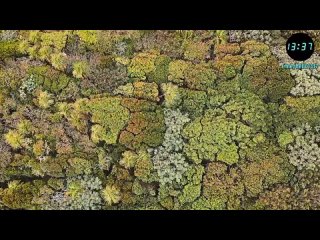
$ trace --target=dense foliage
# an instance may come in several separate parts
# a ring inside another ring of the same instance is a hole
[[[318,70],[290,70],[281,68],[281,63],[288,62],[283,42],[293,31],[225,31],[221,30],[195,31],[115,31],[68,30],[64,31],[7,31],[0,31],[0,209],[89,209],[201,209],[320,209],[319,195],[320,191],[320,75]],[[319,47],[319,31],[309,32]]]

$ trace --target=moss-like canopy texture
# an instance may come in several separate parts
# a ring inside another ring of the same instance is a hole
[[[176,209],[218,210],[223,209],[320,209],[319,195],[320,191],[320,75],[317,69],[311,70],[282,69],[281,64],[290,63],[285,50],[285,41],[294,31],[226,31],[222,30],[192,31],[85,30],[45,31],[27,31],[0,31],[0,209],[31,209],[40,210],[97,209],[101,210],[128,209]],[[307,31],[316,43],[316,51],[309,61],[319,64],[319,31]]]

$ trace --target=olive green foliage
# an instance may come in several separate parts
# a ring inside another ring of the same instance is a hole
[[[271,51],[268,45],[254,41],[246,41],[248,42],[241,43],[239,47],[237,44],[228,44],[220,46],[216,51],[218,58],[214,65],[222,79],[231,79],[237,77],[241,78],[242,87],[254,92],[262,98],[267,101],[275,102],[287,95],[294,85],[294,81],[290,76],[289,72],[281,68],[275,56],[271,56]]]
[[[278,209],[287,210],[319,210],[319,202],[318,195],[320,190],[319,185],[315,183],[303,190],[297,191],[289,187],[281,186],[278,187],[266,192],[259,197],[254,208],[255,209],[280,210]]]
[[[212,69],[212,68],[211,64],[203,63],[199,63],[201,64],[195,64],[193,65],[187,70],[185,75],[186,79],[185,81],[186,85],[189,89],[202,90],[206,91],[209,88],[213,88],[215,87],[216,75]]]
[[[26,146],[27,144],[28,146],[27,138],[27,134],[28,136],[31,132],[33,127],[32,126],[31,122],[27,120],[22,120],[17,124],[16,129],[9,130],[4,136],[5,141],[14,149],[18,149]]]
[[[20,133],[16,131],[11,130],[5,135],[5,139],[8,144],[13,148],[16,149],[22,146],[23,142],[23,137]]]
[[[133,96],[139,98],[148,100],[153,101],[159,101],[158,92],[158,87],[156,83],[149,83],[139,82],[135,82],[133,85]]]
[[[274,119],[276,123],[275,128],[276,126],[276,132],[278,136],[282,133],[291,130],[296,127],[299,127],[307,123],[312,127],[316,127],[319,123],[318,117],[319,109],[318,101],[320,100],[319,96],[307,97],[299,97],[297,98],[289,96],[284,98],[286,104],[280,105],[279,109],[275,109],[275,117]]]
[[[134,99],[127,98],[122,100],[122,106],[123,106],[130,110],[130,115],[129,120],[125,129],[121,133],[119,137],[119,142],[124,145],[130,149],[138,149],[141,147],[154,147],[158,146],[162,143],[165,129],[164,118],[163,110],[158,107],[159,106],[150,101]]]
[[[244,195],[245,190],[243,182],[242,183],[239,169],[233,168],[228,171],[228,166],[222,163],[214,162],[208,165],[206,171],[203,181],[203,195],[208,199],[218,199],[215,201],[223,201],[228,209],[237,209],[241,208],[241,196]]]
[[[121,99],[117,98],[98,98],[90,101],[86,103],[84,107],[84,111],[91,114],[92,116],[91,120],[93,124],[91,137],[95,143],[100,141],[104,141],[108,144],[115,144],[117,141],[119,133],[125,126],[129,120],[129,111],[121,105]]]
[[[179,94],[181,98],[181,105],[180,107],[183,112],[187,112],[190,116],[192,118],[194,118],[202,115],[207,99],[207,95],[205,91],[201,91],[191,90],[183,88],[179,88]]]
[[[161,85],[161,90],[163,93],[164,99],[164,103],[165,107],[169,108],[173,107],[177,107],[180,103],[181,101],[181,97],[179,89],[177,85],[170,83],[165,83]]]
[[[216,30],[215,33],[215,44],[218,45],[226,43],[227,39],[227,31],[225,30]]]
[[[155,68],[153,72],[149,73],[149,75],[148,76],[150,81],[157,83],[163,83],[168,81],[169,69],[169,65],[171,61],[171,58],[165,55],[159,55],[155,60]]]
[[[83,61],[78,61],[80,62],[75,62],[73,65],[73,71],[72,73],[75,78],[80,78],[80,79],[84,77],[84,75],[86,75],[89,69],[88,70],[88,66],[87,63]]]
[[[68,31],[39,31],[28,31],[23,34],[26,35],[24,40],[20,42],[19,49],[22,53],[26,53],[32,58],[44,60],[49,61],[52,65],[55,68],[62,71],[66,68],[66,63],[67,59],[66,55],[62,51],[66,44],[67,36],[72,33]]]
[[[192,209],[197,210],[221,210],[225,209],[225,203],[221,200],[217,198],[208,199],[204,197],[202,197],[192,203]]]
[[[294,140],[293,134],[290,132],[286,131],[286,132],[281,133],[278,138],[278,142],[281,147],[284,147],[293,142]]]
[[[320,173],[319,169],[320,119],[319,73],[317,69],[307,70],[284,69],[281,65],[290,61],[282,45],[294,31],[239,30],[235,31],[213,30],[0,30],[0,209],[48,210],[156,210],[295,209],[320,209]],[[314,30],[307,32],[314,38],[317,52],[320,32]]]
[[[37,102],[40,108],[42,108],[46,109],[50,107],[54,102],[53,97],[51,94],[47,94],[49,93],[45,91],[41,91],[39,92],[37,98],[38,96]]]
[[[176,60],[170,62],[168,70],[168,80],[178,84],[182,84],[184,82],[185,78],[185,74],[191,63],[181,60]]]
[[[126,151],[122,154],[122,158],[119,163],[127,169],[133,168],[135,165],[137,161],[138,155],[132,151]]]
[[[210,45],[210,44],[203,42],[186,42],[185,45],[185,50],[184,55],[185,59],[193,61],[200,61],[206,59],[207,55],[209,55]]]
[[[281,183],[287,183],[293,175],[294,169],[285,153],[280,150],[276,146],[264,143],[266,144],[260,144],[259,151],[250,150],[245,152],[247,162],[240,165],[241,172],[243,181],[246,191],[248,197],[256,197],[262,192],[266,189]]]
[[[12,58],[21,55],[21,53],[19,53],[18,46],[18,42],[14,41],[0,41],[0,59],[3,60],[7,58]]]
[[[201,184],[203,175],[205,171],[204,167],[200,165],[196,165],[198,166],[190,166],[183,176],[185,177],[183,180],[185,183],[183,187],[182,193],[178,196],[179,202],[183,205],[187,203],[188,204],[195,202],[195,201],[200,198],[202,185]]]
[[[270,56],[271,54],[269,49],[267,45],[262,44],[258,44],[254,42],[248,42],[241,45],[244,50],[246,61],[243,71],[244,86],[253,91],[263,98],[273,102],[277,101],[289,93],[289,92],[294,85],[293,81],[289,74],[289,72],[279,66],[278,62],[274,56]]]
[[[33,209],[33,207],[32,203],[33,195],[37,192],[37,188],[31,183],[22,183],[17,180],[15,180],[8,183],[8,187],[0,190],[0,198],[2,203],[7,207],[13,209]]]
[[[140,150],[138,153],[134,169],[134,175],[139,179],[143,181],[148,182],[149,181],[151,176],[151,172],[153,169],[153,163],[152,163],[150,154],[146,151],[144,150]]]
[[[278,156],[279,153],[274,151],[272,146],[267,146],[264,151],[258,152],[258,153],[249,151],[246,157],[247,162],[241,164],[237,167],[228,168],[226,164],[215,162],[209,164],[203,181],[204,185],[203,192],[204,196],[208,199],[214,199],[224,205],[228,209],[243,209],[250,200],[249,199],[256,197],[267,189],[278,184],[287,183],[292,175],[292,169],[287,158],[284,156]]]
[[[196,163],[200,163],[204,160],[211,161],[221,161],[231,165],[237,163],[239,159],[238,151],[242,149],[254,147],[258,143],[264,141],[264,133],[267,132],[270,119],[266,107],[263,102],[252,93],[244,92],[237,95],[219,108],[210,109],[205,111],[203,117],[198,117],[185,127],[183,134],[188,141],[184,150],[188,157]],[[219,98],[223,99],[223,96],[213,95],[213,99],[209,104],[214,104]]]
[[[158,55],[160,55],[155,51],[151,51],[149,52],[145,52],[139,53],[132,59],[128,68],[129,75],[130,77],[139,79],[144,80],[147,78],[147,74],[148,74],[156,70],[155,65],[155,60],[156,60]]]
[[[93,45],[97,43],[98,39],[97,40],[98,36],[96,35],[98,35],[97,31],[89,30],[79,30],[77,31],[76,32],[76,33],[80,38],[81,41],[88,45]]]
[[[102,193],[104,199],[108,205],[110,205],[118,203],[121,199],[120,191],[119,190],[116,186],[112,185],[112,186],[107,185],[103,190]]]
[[[55,70],[47,66],[36,66],[34,67],[30,67],[28,71],[30,75],[27,81],[29,81],[36,86],[40,86],[44,89],[43,90],[51,92],[56,94],[60,92],[68,86],[68,85],[73,79],[69,77],[65,74],[62,74]],[[34,90],[35,87],[30,88]],[[27,87],[23,87],[23,89],[25,88]],[[30,90],[27,91],[30,92]]]

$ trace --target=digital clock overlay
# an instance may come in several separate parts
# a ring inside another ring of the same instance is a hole
[[[303,33],[297,33],[295,34],[294,34],[287,40],[286,45],[286,50],[288,55],[293,59],[297,61],[304,61],[310,58],[314,51],[314,42],[311,37],[307,34]]]

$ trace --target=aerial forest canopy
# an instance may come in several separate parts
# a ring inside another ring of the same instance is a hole
[[[53,210],[114,210],[118,209],[161,210],[282,209],[320,209],[320,73],[318,69],[284,69],[281,64],[295,62],[287,55],[285,47],[286,39],[296,31],[276,31],[172,30],[168,31],[134,30],[105,30],[25,31],[2,30],[0,34],[0,209]],[[315,52],[307,62],[320,64],[320,31],[305,31],[315,40]]]

